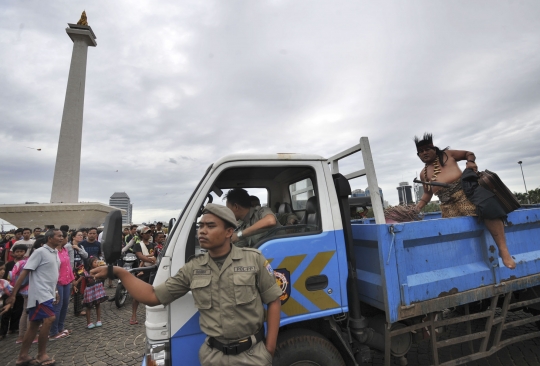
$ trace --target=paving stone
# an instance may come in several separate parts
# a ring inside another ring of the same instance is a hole
[[[117,309],[113,302],[105,302],[101,307],[103,327],[90,330],[86,329],[86,318],[73,316],[73,304],[70,305],[65,327],[74,331],[70,337],[49,343],[47,348],[50,356],[57,360],[57,365],[68,366],[137,366],[141,364],[146,341],[144,324],[145,318],[144,306],[139,306],[138,313],[139,325],[130,325],[129,320],[131,313],[131,300],[130,297],[123,308]],[[504,348],[487,358],[475,361],[469,362],[467,366],[540,366],[540,338],[533,339],[517,343]],[[407,355],[408,366],[432,365],[431,347],[429,341],[422,341],[413,345]],[[14,366],[20,346],[15,344],[16,335],[10,335],[0,342],[0,366]],[[443,348],[438,355],[441,362],[470,354],[468,343]],[[451,325],[442,339],[446,339],[466,335],[466,329],[464,325]],[[372,361],[365,365],[380,366],[384,365],[384,359],[383,354],[377,351],[371,351]],[[534,324],[512,330],[508,334],[523,334],[539,330]],[[486,324],[479,320],[471,322],[473,332],[483,331]],[[531,316],[521,311],[510,314],[511,320],[522,319]],[[37,345],[32,345],[30,352],[30,356],[35,356],[37,351]],[[398,358],[392,358],[392,365],[400,365]],[[114,289],[107,289],[106,291],[109,296],[114,296]],[[475,340],[474,345],[475,350],[479,349],[480,342]],[[95,321],[95,309],[92,313],[92,321]]]

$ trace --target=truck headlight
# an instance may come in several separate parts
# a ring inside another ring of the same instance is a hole
[[[170,346],[169,342],[149,343],[148,341],[147,345],[146,360],[146,366],[170,366]]]

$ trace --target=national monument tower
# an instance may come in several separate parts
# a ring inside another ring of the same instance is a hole
[[[65,30],[73,42],[73,48],[62,118],[51,197],[51,203],[77,203],[79,196],[79,186],[81,150],[86,71],[88,47],[93,47],[97,45],[95,35],[88,23],[85,11],[82,12],[81,19],[75,24],[68,23],[69,27]]]

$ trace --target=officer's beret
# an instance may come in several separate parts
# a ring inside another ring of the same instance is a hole
[[[214,214],[214,215],[231,224],[235,227],[238,225],[235,217],[234,214],[228,207],[216,204],[210,203],[208,203],[205,207],[203,211],[203,214],[208,213]]]

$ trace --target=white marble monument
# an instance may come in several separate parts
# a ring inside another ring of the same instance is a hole
[[[41,204],[0,204],[0,217],[18,227],[44,227],[44,225],[53,225],[58,226],[66,224],[73,228],[96,226],[101,224],[109,212],[118,208],[95,202],[79,203],[79,184],[85,84],[88,46],[96,47],[96,36],[87,22],[86,13],[83,12],[80,20],[75,24],[68,23],[67,33],[73,42],[73,50],[68,79],[64,106],[51,196],[51,203]],[[121,210],[124,215],[125,210]]]
[[[96,37],[90,26],[87,25],[85,12],[78,23],[86,23],[86,25],[80,24],[70,24],[66,31],[73,42],[73,50],[68,79],[59,140],[51,197],[51,203],[78,203],[82,135],[84,102],[86,71],[88,47],[96,47]]]

